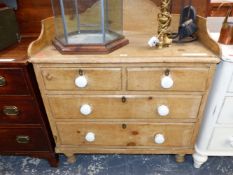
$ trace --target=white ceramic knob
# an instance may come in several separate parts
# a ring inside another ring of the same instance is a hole
[[[169,106],[163,105],[162,105],[158,107],[157,110],[158,114],[161,116],[167,116],[168,115],[170,111],[168,107]]]
[[[163,134],[156,134],[154,138],[155,143],[158,144],[163,144],[165,142],[165,138]]]
[[[233,147],[233,136],[231,137],[229,138],[231,139],[229,139],[231,147]]]
[[[82,75],[82,76],[77,77],[75,80],[75,85],[80,88],[83,88],[87,86],[88,82],[86,77]]]
[[[174,83],[173,79],[169,76],[164,76],[161,80],[161,87],[167,89],[171,88],[172,87]]]
[[[157,37],[153,36],[153,37],[149,39],[148,44],[150,47],[154,47],[155,46],[159,43],[159,39]]]
[[[80,113],[87,116],[88,114],[89,116],[92,112],[92,107],[88,104],[83,104],[80,108]]]
[[[91,142],[95,141],[95,134],[92,132],[88,132],[85,137],[86,141]]]

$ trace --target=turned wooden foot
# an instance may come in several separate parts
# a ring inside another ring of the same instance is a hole
[[[66,153],[68,154],[65,154],[67,158],[67,162],[71,164],[75,163],[76,161],[76,156],[75,155],[71,153]]]
[[[194,165],[195,168],[200,168],[202,164],[206,162],[208,158],[208,156],[199,154],[200,153],[195,152],[193,155]]]
[[[176,162],[179,163],[183,163],[185,160],[185,154],[178,154],[176,155],[175,156]]]
[[[59,162],[59,158],[58,154],[52,154],[51,156],[47,158],[48,161],[51,167],[58,167]]]

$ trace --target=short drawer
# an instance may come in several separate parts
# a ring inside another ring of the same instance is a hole
[[[224,100],[221,111],[220,111],[218,119],[218,123],[226,124],[233,123],[233,112],[232,108],[233,104],[233,97],[226,97]]]
[[[40,120],[40,116],[36,103],[32,98],[26,97],[20,97],[9,96],[5,97],[0,97],[0,123],[3,124],[36,124],[41,122]]]
[[[87,146],[146,146],[179,147],[181,146],[188,147],[192,145],[191,142],[194,126],[191,124],[164,124],[142,123],[126,123],[122,122],[116,123],[102,123],[86,122],[80,123],[70,122],[65,123],[59,122],[57,126],[61,142],[61,144],[68,145]]]
[[[121,90],[122,83],[121,82],[121,69],[119,68],[42,68],[42,74],[44,82],[45,88],[48,90],[56,90],[61,91],[66,90],[75,91],[77,90],[82,91],[80,90],[87,91],[101,91],[105,90],[114,91]]]
[[[29,88],[27,82],[25,78],[25,74],[23,69],[21,68],[1,68],[0,71],[0,95],[5,95],[7,94],[12,95],[10,94],[16,95],[16,94],[20,95],[29,94]]]
[[[58,119],[64,118],[67,119],[193,119],[197,117],[202,96],[179,95],[143,96],[127,96],[118,96],[120,95],[112,96],[80,96],[78,95],[74,96],[68,95],[52,96],[48,96],[48,97],[52,112],[54,117]]]
[[[0,151],[4,152],[11,151],[43,151],[48,150],[48,143],[45,135],[41,128],[0,128]]]
[[[209,145],[209,150],[218,151],[228,152],[228,151],[232,152],[233,150],[233,128],[231,127],[222,127],[220,128],[215,128],[211,137],[211,139]]]
[[[168,68],[170,69],[162,68],[128,68],[127,71],[127,88],[128,90],[139,91],[160,91],[164,90],[177,91],[205,91],[207,87],[206,88],[208,77],[208,68]]]

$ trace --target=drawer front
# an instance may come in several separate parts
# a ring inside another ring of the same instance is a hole
[[[170,118],[173,119],[196,118],[197,116],[201,100],[201,96],[178,95],[162,96],[97,96],[73,96],[67,95],[65,96],[50,96],[48,97],[53,115],[55,118],[76,119],[166,119]],[[163,114],[166,114],[166,106],[168,110],[167,116]]]
[[[231,127],[226,127],[222,128],[215,128],[212,135],[209,145],[209,150],[213,150],[226,152],[230,151],[231,153],[233,150],[233,128]]]
[[[57,126],[61,142],[61,144],[67,145],[90,146],[147,146],[178,147],[182,146],[187,147],[191,146],[191,140],[194,126],[190,124],[183,124],[178,125],[170,124],[162,124],[144,123],[140,124],[132,123],[113,123],[115,124],[107,123],[92,123],[88,122],[84,123],[76,123],[72,122],[68,123],[63,122],[57,123]]]
[[[25,75],[23,69],[19,68],[9,68],[5,69],[3,68],[1,69],[0,70],[0,95],[12,94],[14,95],[18,94],[19,95],[29,94],[29,88],[25,78]]]
[[[38,128],[0,128],[0,151],[6,152],[9,151],[43,151],[48,150],[48,145],[47,140],[44,133],[43,133],[42,129]]]
[[[35,124],[40,123],[40,116],[36,103],[33,99],[26,97],[13,97],[9,96],[7,97],[0,97],[0,123],[3,124]]]
[[[232,94],[233,90],[233,76],[232,74],[228,88],[228,92],[231,92]]]
[[[127,89],[129,90],[146,91],[160,91],[164,90],[177,91],[205,91],[207,87],[206,88],[208,76],[208,69],[206,68],[172,68],[168,70],[169,69],[157,68],[128,68],[127,71],[128,80],[127,85]]]
[[[226,124],[233,123],[233,112],[232,108],[233,102],[233,97],[226,97],[222,106],[222,108],[218,118],[218,123],[221,123]]]
[[[56,90],[60,91],[65,90],[76,91],[74,90],[93,91],[99,91],[108,90],[112,91],[121,90],[121,69],[119,68],[42,68],[42,74],[44,82],[45,88],[48,90]]]

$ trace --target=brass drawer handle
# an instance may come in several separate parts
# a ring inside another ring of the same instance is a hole
[[[30,137],[28,136],[19,135],[21,136],[17,136],[16,139],[17,143],[21,144],[25,144],[29,143],[30,139]]]
[[[3,109],[3,113],[8,116],[18,116],[19,114],[19,109],[15,106],[4,106]]]
[[[0,87],[5,86],[6,85],[6,81],[5,77],[1,76],[0,77]]]

